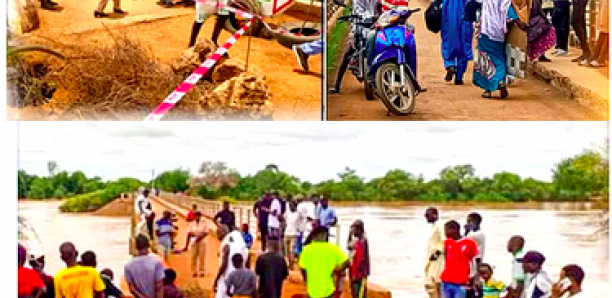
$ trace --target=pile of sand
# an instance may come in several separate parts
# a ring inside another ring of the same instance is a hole
[[[101,216],[108,216],[127,217],[131,216],[133,212],[134,208],[134,204],[133,199],[122,199],[118,198],[105,205],[91,214]]]

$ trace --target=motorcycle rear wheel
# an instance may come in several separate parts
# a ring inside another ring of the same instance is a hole
[[[416,101],[415,98],[415,90],[414,83],[406,73],[406,86],[401,86],[400,66],[391,62],[386,62],[376,71],[376,87],[381,100],[387,109],[392,113],[396,115],[403,116],[410,114],[414,109]]]

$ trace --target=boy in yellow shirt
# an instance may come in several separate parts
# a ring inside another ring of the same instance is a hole
[[[81,266],[77,264],[77,259],[78,253],[73,243],[69,242],[65,242],[59,247],[61,258],[66,264],[66,268],[58,272],[54,278],[55,298],[92,298],[103,297],[103,292],[105,289],[105,285],[100,275],[95,268]]]
[[[500,298],[502,293],[505,291],[506,287],[504,283],[500,281],[496,280],[492,278],[493,270],[491,266],[486,263],[482,263],[479,268],[479,273],[483,280],[483,298]]]

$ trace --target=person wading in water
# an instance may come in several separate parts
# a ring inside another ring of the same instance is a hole
[[[440,276],[444,267],[444,258],[443,254],[445,237],[443,226],[438,219],[439,218],[438,209],[431,207],[425,211],[425,218],[427,222],[432,225],[431,232],[427,246],[427,252],[426,256],[427,258],[425,268],[425,289],[430,298],[441,298],[440,288],[441,284]]]

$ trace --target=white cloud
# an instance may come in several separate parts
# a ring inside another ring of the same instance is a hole
[[[447,165],[474,164],[479,175],[488,175],[505,170],[545,180],[550,179],[552,166],[561,159],[602,144],[607,134],[607,122],[167,122],[151,123],[129,122],[20,122],[20,168],[39,175],[46,175],[46,162],[53,159],[66,171],[82,170],[89,176],[97,175],[107,179],[129,176],[149,180],[153,168],[157,172],[181,167],[196,170],[201,161],[223,160],[243,174],[252,174],[270,163],[277,164],[280,168],[305,180],[316,182],[332,178],[346,166],[356,169],[358,174],[369,179],[382,175],[389,169],[400,168],[430,178],[436,177],[440,170]]]

